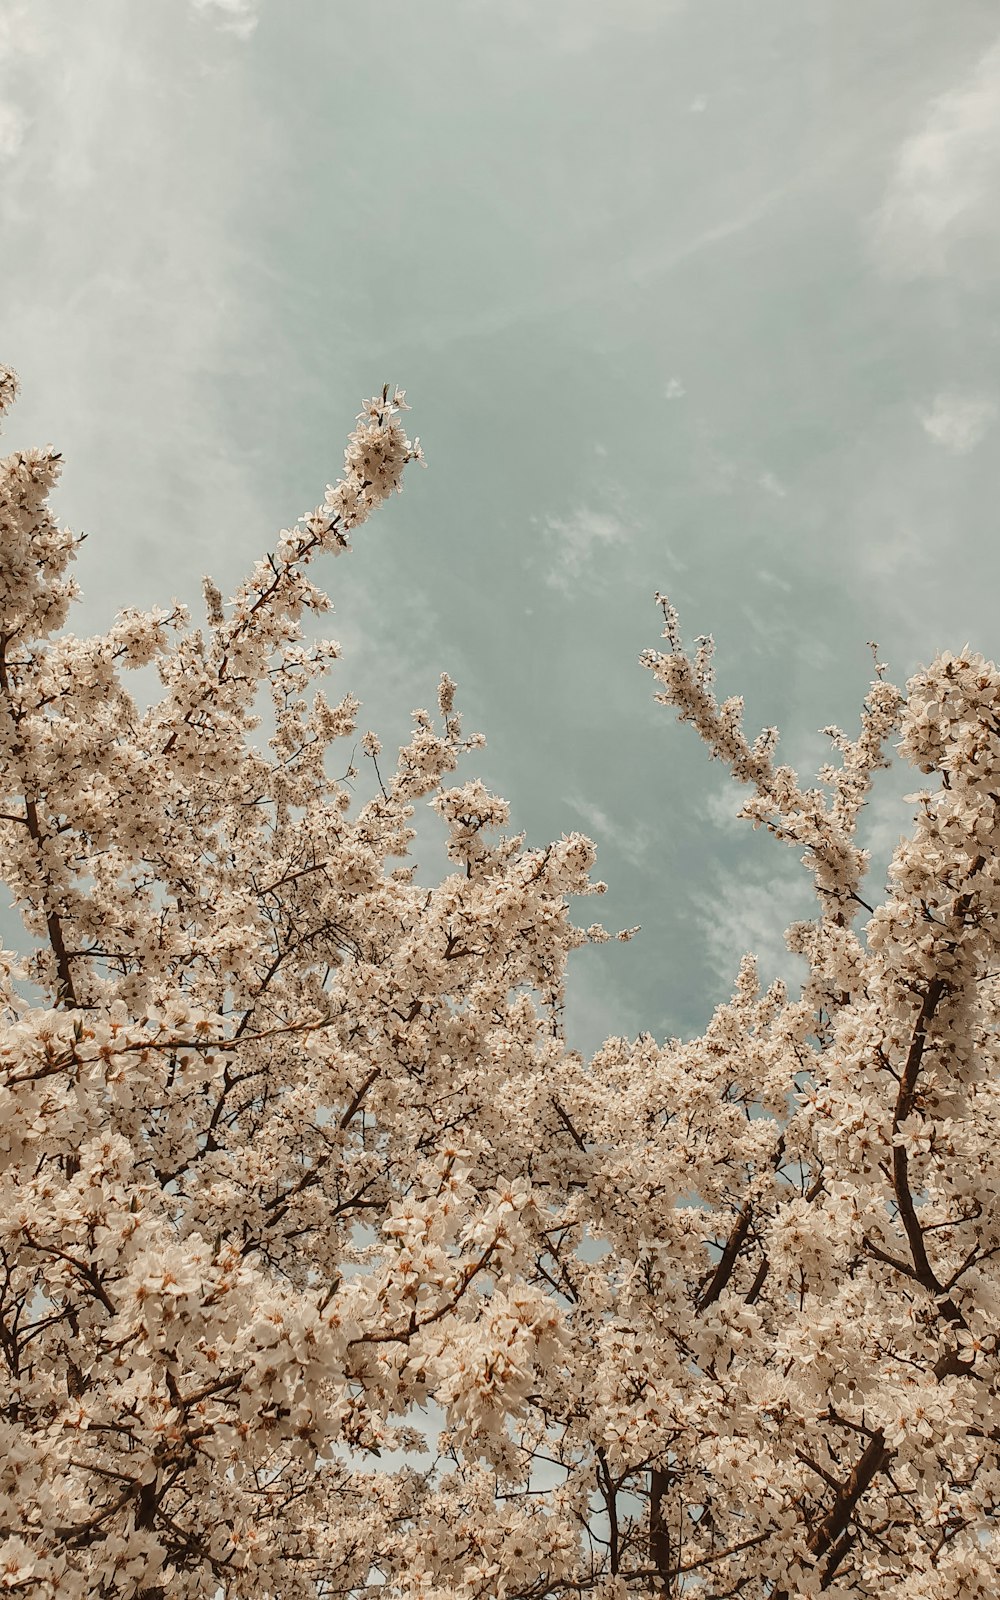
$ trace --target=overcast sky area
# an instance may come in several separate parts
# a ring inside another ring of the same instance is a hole
[[[719,692],[745,694],[749,731],[777,723],[784,757],[810,777],[824,757],[823,726],[855,728],[876,641],[896,683],[942,648],[1000,652],[1000,376],[1000,15],[994,0],[386,0],[8,0],[0,9],[0,359],[20,371],[23,395],[7,423],[3,449],[53,442],[67,459],[56,510],[86,541],[76,571],[85,593],[73,631],[102,632],[118,608],[184,600],[200,615],[200,576],[209,571],[228,594],[277,533],[322,499],[361,400],[387,382],[404,386],[429,464],[357,538],[353,556],[317,569],[337,608],[322,628],[345,646],[333,689],[362,696],[362,722],[394,749],[446,670],[457,680],[467,728],[484,730],[489,747],[466,766],[505,796],[533,844],[578,828],[595,839],[608,895],[579,909],[615,929],[641,922],[642,936],[578,954],[567,1022],[571,1042],[590,1051],[607,1033],[700,1033],[749,948],[769,974],[782,966],[782,928],[809,908],[807,879],[793,854],[734,820],[739,793],[670,711],[655,705],[639,652],[660,640],[654,590],[670,593],[687,637],[716,635]],[[898,797],[918,783],[891,774],[865,819],[881,872],[911,809]]]

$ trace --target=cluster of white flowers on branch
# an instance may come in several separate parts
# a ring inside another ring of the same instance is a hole
[[[564,975],[571,950],[608,935],[572,924],[568,897],[596,892],[593,844],[574,833],[538,850],[507,832],[509,807],[477,780],[454,782],[459,758],[482,741],[463,736],[451,678],[383,777],[375,735],[360,741],[378,779],[359,804],[329,751],[356,732],[357,701],[330,704],[317,684],[338,646],[304,641],[303,614],[330,608],[304,570],[318,553],[337,553],[419,454],[398,421],[403,395],[385,390],[361,412],[339,484],[255,569],[228,606],[208,579],[204,630],[181,609],[122,613],[106,635],[84,641],[67,632],[75,542],[48,510],[58,455],[23,451],[0,464],[0,868],[30,936],[0,967],[0,1592],[107,1600],[380,1595],[418,1600],[660,1595],[778,1600],[809,1594],[939,1600],[993,1595],[1000,1466],[997,1338],[1000,1168],[997,1087],[1000,675],[976,656],[941,657],[900,695],[876,673],[856,740],[829,729],[839,759],[810,791],[772,759],[774,732],[746,740],[739,702],[715,700],[708,640],[690,658],[665,601],[667,651],[647,656],[662,693],[751,791],[745,814],[802,851],[819,897],[818,917],[789,931],[809,970],[801,996],[759,989],[751,958],[700,1040],[611,1039],[588,1064],[567,1048],[562,1028]],[[897,730],[903,755],[931,779],[880,908],[855,932],[867,859],[854,840],[862,802]],[[417,801],[438,815],[454,870],[429,889],[406,863]],[[153,663],[164,685],[160,702],[141,712],[122,684],[122,669]],[[252,741],[263,688],[275,713],[266,749]],[[0,372],[0,403],[14,398],[14,376]]]

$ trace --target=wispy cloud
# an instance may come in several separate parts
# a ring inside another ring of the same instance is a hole
[[[566,802],[581,818],[592,834],[597,845],[610,844],[627,861],[637,867],[642,864],[653,838],[652,830],[643,823],[624,825],[610,817],[600,806],[577,795],[566,796]]]
[[[793,585],[790,580],[763,567],[755,569],[755,576],[758,582],[766,587],[777,590],[785,594],[793,592]]]
[[[711,897],[711,914],[700,917],[711,966],[724,983],[731,983],[745,953],[755,953],[762,981],[767,983],[780,976],[788,979],[803,971],[801,958],[790,956],[783,935],[792,922],[815,914],[815,903],[805,874],[797,863],[787,862],[765,876],[719,875]]]
[[[743,833],[750,825],[739,816],[740,808],[745,798],[745,792],[742,787],[730,781],[719,788],[708,792],[702,802],[705,812],[713,823],[722,831],[731,835]]]
[[[963,455],[970,453],[981,442],[998,415],[997,401],[988,395],[942,391],[935,396],[929,409],[921,414],[923,429],[935,442],[954,454]]]
[[[5,272],[6,344],[1,356],[21,371],[25,388],[6,435],[12,446],[54,437],[68,462],[55,507],[94,534],[82,553],[78,570],[92,620],[103,613],[112,560],[115,603],[147,604],[175,582],[180,548],[193,564],[200,528],[259,527],[259,483],[252,482],[246,455],[220,430],[216,408],[220,382],[259,383],[264,368],[256,307],[262,290],[253,268],[257,236],[246,220],[246,186],[260,154],[246,74],[230,71],[231,41],[214,26],[178,28],[162,5],[133,12],[128,0],[97,0],[83,8],[51,3],[15,12],[16,27],[0,7],[0,107],[8,93],[29,113],[18,147],[0,167],[0,224],[9,258]],[[244,565],[236,540],[217,537],[212,563],[224,588]]]
[[[858,547],[857,556],[860,569],[870,580],[881,581],[906,575],[912,577],[919,569],[926,568],[933,559],[937,565],[937,556],[929,543],[927,529],[917,520],[911,520],[899,513],[894,519],[890,513],[877,538],[868,539]]]
[[[582,506],[566,518],[548,517],[544,525],[544,539],[554,556],[544,579],[548,586],[567,593],[590,576],[602,550],[627,543],[627,531],[623,524],[611,514]]]
[[[892,276],[909,278],[975,270],[983,244],[988,244],[992,257],[1000,246],[1000,213],[996,204],[1000,169],[1000,40],[982,56],[965,82],[930,103],[922,126],[904,141],[897,154],[887,189],[875,221],[875,247],[881,266]]]
[[[22,143],[28,120],[26,115],[20,107],[14,104],[0,102],[0,160],[6,159],[16,154]]]
[[[871,854],[873,861],[873,876],[877,881],[884,878],[886,868],[901,839],[911,832],[916,807],[901,800],[898,794],[891,789],[883,791],[875,790],[867,801],[859,822],[858,841]],[[916,787],[918,781],[909,770],[903,773],[907,782]],[[864,895],[870,899],[870,893],[878,893],[877,888]]]
[[[637,287],[668,276],[674,269],[705,253],[710,253],[716,246],[753,229],[781,202],[794,195],[802,184],[783,182],[767,190],[739,212],[685,238],[669,240],[650,249],[631,249],[618,261],[593,265],[583,262],[570,281],[560,280],[557,287],[546,286],[542,292],[526,297],[504,299],[502,303],[462,315],[450,309],[447,316],[435,318],[425,324],[419,336],[421,343],[439,350],[448,343],[491,338],[523,325],[543,323],[555,313],[561,315],[607,297],[610,287],[625,281]],[[663,398],[678,399],[682,396],[676,390]]]
[[[31,102],[31,60],[44,50],[45,32],[27,3],[11,0],[0,17],[0,161],[8,161],[20,151],[31,120],[26,108]]]
[[[208,14],[222,31],[229,32],[242,39],[247,39],[255,30],[259,21],[257,0],[190,0],[195,9]]]
[[[787,497],[788,489],[775,473],[768,469],[761,473],[757,480],[758,486],[766,492],[776,498],[783,499]]]

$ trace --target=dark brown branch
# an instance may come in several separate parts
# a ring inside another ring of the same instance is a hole
[[[893,1186],[901,1221],[907,1236],[916,1276],[921,1285],[935,1295],[941,1293],[941,1287],[931,1266],[909,1186],[907,1153],[902,1144],[894,1143],[892,1155]],[[900,1084],[893,1116],[893,1132],[894,1138],[899,1126],[909,1115],[914,1102],[917,1081],[927,1040],[928,1030],[945,990],[944,979],[935,978],[928,985],[915,1025]]]
[[[672,1473],[660,1468],[653,1468],[650,1473],[649,1550],[649,1561],[665,1592],[671,1578],[671,1543],[669,1529],[663,1510],[663,1501],[672,1481]]]
[[[617,1487],[610,1474],[605,1450],[599,1446],[597,1450],[598,1464],[598,1480],[607,1511],[610,1537],[610,1570],[613,1577],[619,1573],[620,1565],[619,1532],[617,1510]]]
[[[48,893],[50,887],[43,877],[43,897],[47,931],[51,948],[55,958],[59,984],[59,1000],[74,1009],[77,1001],[60,917],[52,905]],[[36,802],[32,799],[25,798],[28,832],[40,851],[43,841],[43,836],[39,822]]]
[[[369,1090],[379,1076],[381,1070],[376,1067],[371,1070],[345,1110],[339,1122],[340,1129],[345,1130],[353,1119],[363,1102]]]
[[[820,1586],[821,1592],[829,1587],[835,1576],[836,1572],[853,1545],[855,1536],[853,1530],[848,1529],[835,1544],[830,1552],[823,1570]]]
[[[563,1125],[574,1141],[581,1152],[586,1153],[586,1144],[574,1126],[570,1118],[558,1101],[552,1096],[551,1102]]]
[[[731,1231],[711,1279],[699,1297],[696,1308],[700,1311],[704,1310],[719,1298],[731,1277],[737,1259],[750,1230],[752,1213],[749,1201],[743,1206]]]
[[[763,1256],[759,1267],[749,1291],[745,1297],[745,1303],[751,1305],[755,1303],[761,1292],[769,1272],[769,1262],[767,1257]]]
[[[825,1555],[844,1533],[857,1505],[875,1478],[890,1461],[892,1453],[886,1445],[882,1431],[878,1430],[872,1435],[848,1477],[839,1487],[832,1507],[808,1536],[807,1545],[811,1553],[817,1557]]]

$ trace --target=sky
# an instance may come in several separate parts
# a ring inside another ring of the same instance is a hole
[[[1000,502],[1000,14],[989,0],[473,0],[87,0],[4,0],[0,5],[0,359],[20,371],[23,395],[7,422],[4,449],[51,442],[66,456],[56,511],[87,538],[76,571],[85,593],[73,631],[102,632],[118,608],[186,601],[198,615],[203,572],[230,592],[279,531],[322,499],[361,400],[387,382],[404,386],[429,464],[358,536],[353,556],[317,570],[337,609],[322,626],[345,646],[332,688],[361,695],[364,721],[393,749],[445,670],[457,680],[467,728],[484,730],[489,746],[466,765],[506,797],[533,844],[579,828],[595,840],[607,896],[580,904],[581,920],[643,928],[633,942],[582,950],[574,959],[566,1022],[571,1043],[590,1051],[607,1035],[700,1033],[747,949],[794,977],[781,932],[809,909],[808,880],[793,854],[735,820],[739,791],[653,693],[638,656],[659,641],[658,589],[676,604],[686,638],[716,636],[719,692],[746,696],[748,730],[777,723],[784,757],[808,777],[825,758],[824,726],[854,727],[872,667],[871,639],[900,684],[942,647],[999,653]],[[865,815],[877,881],[909,816],[906,775],[889,773]],[[421,833],[429,876],[441,864]]]

